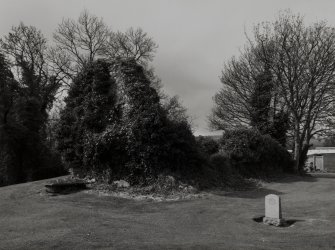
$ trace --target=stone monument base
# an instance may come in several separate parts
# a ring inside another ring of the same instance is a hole
[[[263,223],[269,225],[273,225],[278,227],[281,226],[285,225],[285,223],[286,223],[284,219],[275,218],[265,217],[263,219]]]

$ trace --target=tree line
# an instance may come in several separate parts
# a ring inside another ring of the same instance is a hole
[[[155,172],[169,168],[181,172],[197,158],[195,141],[186,111],[179,102],[178,97],[169,97],[162,91],[160,81],[150,64],[158,46],[142,29],[129,28],[126,32],[113,31],[99,18],[84,11],[77,20],[64,19],[53,34],[53,45],[49,45],[41,32],[33,26],[27,26],[22,23],[1,39],[1,76],[0,109],[1,118],[0,131],[0,156],[1,185],[16,183],[44,178],[65,173],[64,168],[102,178],[116,177],[126,174],[135,181],[141,180],[144,182]],[[59,102],[62,108],[57,109]],[[56,116],[56,121],[50,118]]]
[[[215,105],[210,120],[212,127],[225,130],[243,128],[255,128],[263,134],[269,134],[283,145],[293,148],[293,157],[295,161],[295,171],[302,171],[311,139],[316,136],[333,134],[334,128],[335,55],[335,30],[323,21],[306,26],[303,16],[292,14],[289,10],[280,14],[276,21],[264,23],[255,26],[251,37],[247,37],[248,41],[238,58],[234,57],[226,64],[222,72],[221,80],[223,87],[214,97]]]
[[[142,29],[131,28],[124,32],[114,31],[101,19],[84,11],[77,20],[63,19],[53,34],[53,42],[51,46],[38,28],[21,23],[0,40],[0,186],[50,177],[63,174],[69,169],[82,176],[91,176],[107,182],[121,177],[137,184],[147,184],[161,173],[172,173],[181,178],[196,179],[211,178],[216,183],[219,176],[235,172],[229,168],[239,169],[240,174],[253,175],[272,169],[288,171],[292,163],[285,149],[293,144],[293,155],[296,172],[301,172],[312,136],[333,132],[335,30],[322,21],[306,27],[302,17],[285,11],[274,23],[263,23],[254,27],[252,38],[247,37],[247,42],[239,57],[234,57],[224,65],[221,80],[223,87],[214,97],[214,108],[209,120],[212,128],[225,130],[219,143],[202,138],[196,139],[193,134],[190,120],[177,97],[169,97],[162,90],[161,83],[151,64],[158,46]],[[271,156],[279,159],[271,167]]]

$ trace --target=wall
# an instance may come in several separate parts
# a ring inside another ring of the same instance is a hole
[[[328,172],[335,172],[335,154],[325,154],[324,157],[324,169]]]
[[[330,172],[334,172],[335,174],[335,154],[323,154],[323,166],[325,171]],[[309,167],[309,162],[314,162],[314,155],[310,156],[308,156],[306,163]]]

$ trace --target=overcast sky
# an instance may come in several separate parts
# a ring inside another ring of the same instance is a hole
[[[330,25],[335,26],[335,1],[328,0],[239,0],[139,0],[11,0],[0,0],[0,36],[7,34],[12,26],[17,26],[21,20],[27,25],[32,25],[42,30],[45,36],[52,42],[52,33],[63,18],[77,18],[82,10],[87,9],[90,13],[103,18],[106,23],[114,30],[124,31],[130,27],[140,27],[152,37],[159,47],[153,63],[157,74],[162,80],[165,92],[171,95],[179,95],[190,116],[194,118],[194,128],[196,134],[209,134],[207,117],[210,113],[213,103],[212,98],[221,86],[219,78],[224,63],[234,55],[238,55],[240,49],[245,43],[244,30],[250,31],[255,23],[274,20],[280,10],[290,9],[294,12],[304,15],[307,22],[313,22],[317,20],[327,20]]]

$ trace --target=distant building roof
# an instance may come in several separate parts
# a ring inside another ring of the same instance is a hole
[[[317,147],[317,148],[309,150],[308,151],[307,155],[311,155],[324,154],[335,154],[335,147]]]

